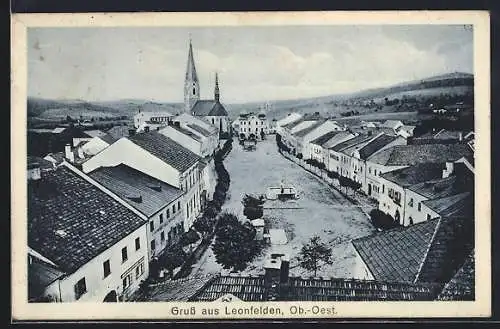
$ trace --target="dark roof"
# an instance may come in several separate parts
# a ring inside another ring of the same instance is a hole
[[[117,139],[114,137],[106,133],[106,134],[99,136],[97,137],[99,138],[105,142],[110,145],[114,143]]]
[[[431,242],[438,223],[437,219],[424,222],[405,227],[400,227],[371,235],[353,241],[354,246],[376,280],[402,282],[413,282],[418,274],[421,265],[425,258],[426,253]]]
[[[317,145],[322,146],[326,143],[336,135],[340,133],[342,131],[331,131],[311,141],[312,144],[316,144]]]
[[[106,133],[103,132],[103,131],[95,129],[91,130],[87,130],[83,131],[84,134],[93,138],[94,137],[100,137],[105,135]]]
[[[474,211],[474,201],[471,192],[465,192],[458,194],[449,196],[441,198],[423,201],[423,204],[437,213],[444,217],[455,216],[472,216]]]
[[[290,277],[288,283],[277,298],[281,301],[372,301],[395,300],[433,300],[441,288],[441,285],[420,283],[415,284],[409,283],[393,283],[347,279],[332,279],[312,278]],[[239,276],[219,276],[209,281],[206,285],[190,298],[191,301],[213,301],[227,294],[231,294],[244,301],[268,301],[272,293],[265,283],[264,275],[254,276]]]
[[[58,152],[54,153],[50,153],[46,155],[46,157],[49,156],[56,160],[56,164],[59,164],[63,162],[65,158],[65,156],[64,152]]]
[[[192,123],[188,124],[187,123],[187,128],[188,127],[198,132],[203,135],[203,136],[208,137],[212,135],[212,133],[204,128],[196,124]]]
[[[101,167],[89,173],[89,176],[119,196],[129,204],[144,214],[149,217],[161,210],[165,206],[172,202],[181,196],[184,193],[179,189],[125,165],[121,164],[114,167]]]
[[[359,150],[360,158],[364,160],[365,160],[370,156],[384,147],[395,140],[396,140],[396,136],[390,136],[386,134],[381,134],[374,139],[372,140],[366,145]]]
[[[429,199],[435,199],[442,198],[453,195],[468,191],[474,191],[474,175],[464,173],[459,175],[452,175],[446,178],[440,178],[416,184],[408,187],[412,191],[421,195]]]
[[[421,163],[408,167],[388,172],[381,175],[381,177],[400,186],[405,187],[411,186],[419,183],[442,178],[442,172],[446,165],[442,163]]]
[[[363,135],[359,135],[355,137],[344,142],[338,144],[330,148],[330,149],[338,152],[355,145],[357,145],[367,141],[373,137],[371,136]]]
[[[144,222],[142,218],[64,165],[55,170],[48,173],[40,180],[32,181],[28,184],[28,244],[31,248],[58,265],[60,269],[68,273],[72,273],[92,259],[140,227]]]
[[[199,116],[228,116],[228,114],[223,105],[219,102],[215,100],[198,100],[193,107],[191,111],[194,115]]]
[[[128,137],[131,141],[153,155],[157,157],[174,168],[182,172],[188,169],[196,163],[200,158],[196,154],[185,148],[173,140],[155,131],[145,133],[141,133]]]
[[[147,297],[146,301],[159,301],[166,302],[170,301],[181,302],[186,302],[209,281],[217,275],[208,275],[204,276],[198,276],[185,278],[174,280],[169,280],[156,284],[149,285],[150,291]]]
[[[436,300],[446,301],[453,300],[475,300],[475,264],[474,249],[469,255],[466,260],[462,266],[448,283],[444,287],[444,288]]]
[[[33,167],[37,165],[43,170],[50,170],[54,169],[54,164],[51,162],[40,157],[34,156],[28,156],[27,160],[28,166],[28,168]]]
[[[322,119],[314,123],[310,126],[301,130],[298,131],[293,134],[294,135],[298,137],[303,137],[307,135],[309,133],[313,131],[319,127],[326,122],[326,119]]]
[[[398,166],[413,165],[419,163],[440,163],[457,160],[464,156],[471,154],[472,152],[467,145],[461,144],[422,144],[420,145],[399,145],[391,147],[376,153],[368,159],[371,162],[383,165]]]
[[[131,129],[130,127],[126,126],[115,126],[107,130],[107,134],[111,136],[117,140],[123,137],[128,137],[129,135],[129,129]]]
[[[28,266],[28,299],[31,299],[39,297],[44,293],[46,287],[64,275],[62,271],[50,264],[44,262],[35,257],[31,257],[31,262]]]
[[[176,130],[185,135],[190,137],[195,140],[199,142],[201,141],[201,138],[196,134],[189,130],[179,126],[173,125],[168,126]]]
[[[291,129],[303,122],[306,121],[308,121],[303,117],[299,118],[298,119],[291,122],[282,126],[282,128]]]

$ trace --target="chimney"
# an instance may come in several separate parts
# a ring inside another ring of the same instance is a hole
[[[442,178],[448,178],[453,172],[454,167],[454,163],[452,162],[446,162],[446,166],[442,173]]]
[[[459,135],[459,141],[462,141],[463,139],[463,134],[460,130]]]
[[[78,157],[81,159],[85,158],[84,157],[84,153],[82,148],[80,146],[78,149],[77,147]]]
[[[65,147],[65,157],[69,162],[73,163],[75,159],[74,160],[74,155],[71,149],[71,148],[70,144],[66,144]]]

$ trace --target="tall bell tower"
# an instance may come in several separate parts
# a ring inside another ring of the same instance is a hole
[[[196,102],[200,99],[200,88],[195,66],[192,47],[191,39],[190,37],[189,44],[189,48],[187,65],[185,78],[184,89],[184,104],[186,113],[191,114],[191,110]]]

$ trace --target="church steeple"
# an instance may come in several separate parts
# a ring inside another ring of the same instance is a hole
[[[218,74],[216,71],[215,76],[215,83],[214,98],[216,102],[219,102],[220,98],[220,93],[218,81]]]
[[[191,38],[190,37],[189,44],[189,48],[187,64],[185,79],[184,90],[184,98],[185,112],[190,113],[193,107],[200,97],[200,90],[199,83],[197,75],[196,70],[193,53]]]

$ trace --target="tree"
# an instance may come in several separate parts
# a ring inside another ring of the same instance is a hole
[[[178,267],[183,265],[187,257],[186,253],[184,252],[182,248],[179,244],[175,244],[167,250],[164,254],[160,256],[159,260],[157,261],[158,267],[162,267],[166,269],[169,273],[170,277],[174,276],[172,271]]]
[[[298,159],[303,159],[303,154],[302,153],[298,153],[297,156]]]
[[[256,231],[250,222],[241,223],[234,214],[225,213],[220,215],[220,221],[216,231],[216,239],[213,246],[213,250],[217,261],[220,264],[226,269],[233,269],[237,271],[243,270],[246,266],[248,262],[252,260],[262,249],[262,244],[255,240]]]
[[[321,265],[326,264],[332,264],[332,250],[326,244],[322,242],[319,236],[315,235],[310,239],[308,243],[303,245],[298,257],[299,265],[303,268],[310,271],[314,271],[314,276],[317,276],[317,271]]]
[[[396,227],[400,224],[399,223],[395,221],[393,217],[391,215],[387,214],[382,211],[378,209],[372,209],[369,214],[372,223],[376,228],[387,229],[388,229]]]
[[[257,197],[250,195],[246,194],[243,199],[242,201],[244,208],[243,213],[249,220],[253,220],[259,218],[263,216],[263,205],[265,201],[264,201],[263,197]]]
[[[216,223],[216,219],[214,215],[214,217],[210,217],[204,214],[203,216],[196,219],[193,224],[194,229],[200,233],[205,237],[211,233],[212,233]],[[208,209],[212,209],[214,208],[210,208]]]
[[[182,234],[179,241],[181,245],[182,246],[186,246],[194,243],[198,241],[200,238],[199,234],[194,230],[190,229],[189,231]]]

